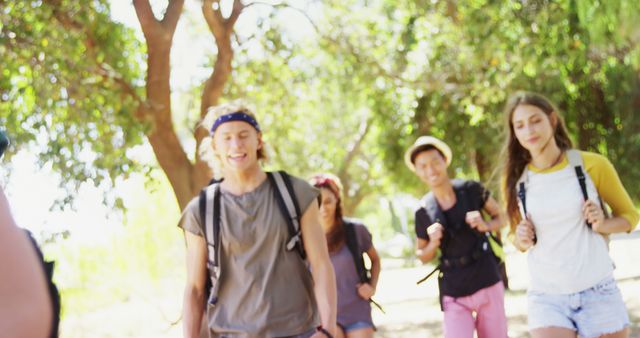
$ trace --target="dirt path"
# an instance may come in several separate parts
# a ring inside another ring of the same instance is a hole
[[[375,321],[379,328],[377,337],[386,338],[434,337],[442,336],[441,322],[443,317],[438,305],[436,279],[432,278],[418,287],[415,282],[431,271],[431,265],[408,269],[388,269],[383,271],[377,297],[387,313],[383,314],[375,308],[373,313]],[[631,337],[640,338],[640,267],[637,263],[640,259],[640,232],[631,235],[619,236],[611,242],[610,248],[612,257],[617,267],[615,274],[627,306],[632,324],[632,332]],[[507,247],[507,269],[509,276],[511,289],[505,294],[505,307],[508,318],[509,334],[510,338],[529,337],[526,328],[526,290],[528,278],[526,255]]]
[[[181,325],[171,325],[180,315],[182,289],[182,280],[176,277],[154,288],[140,288],[127,301],[78,316],[64,318],[61,329],[61,338],[182,338]],[[436,284],[433,278],[419,286],[414,283],[431,270],[429,266],[410,268],[392,268],[398,263],[391,260],[384,260],[382,273],[376,299],[384,307],[386,315],[374,308],[373,316],[379,330],[376,336],[380,338],[438,337],[442,335],[441,323],[442,315],[439,309]],[[617,266],[615,274],[628,308],[632,323],[632,337],[640,338],[640,268],[637,263],[640,259],[640,232],[611,241],[611,254]],[[507,266],[512,290],[507,292],[505,300],[510,336],[514,338],[527,337],[526,328],[526,296],[525,292],[527,283],[526,258],[525,254],[509,251],[507,258]]]

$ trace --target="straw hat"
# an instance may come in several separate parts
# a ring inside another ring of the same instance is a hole
[[[451,162],[452,158],[452,152],[449,146],[445,143],[439,139],[432,136],[420,136],[406,152],[404,157],[406,165],[408,166],[410,170],[415,171],[415,167],[414,163],[415,157],[418,152],[423,150],[426,146],[431,146],[435,148],[441,152],[444,156],[447,166],[449,166]]]

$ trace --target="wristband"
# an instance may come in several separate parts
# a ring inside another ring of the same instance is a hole
[[[331,334],[331,333],[327,331],[327,330],[322,327],[322,325],[320,325],[316,327],[316,330],[322,333],[328,338],[334,338]]]

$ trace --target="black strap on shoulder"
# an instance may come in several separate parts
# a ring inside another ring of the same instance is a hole
[[[351,254],[354,262],[359,279],[361,283],[369,283],[371,278],[370,279],[369,271],[365,268],[364,262],[358,243],[354,224],[345,220],[343,224],[345,235],[345,240],[347,247]],[[385,312],[379,303],[378,303],[371,298],[368,300],[382,312],[385,313]]]
[[[584,200],[587,201],[588,199],[588,194],[586,186],[586,178],[581,166],[575,166],[574,168],[576,173]],[[586,223],[589,228],[593,226],[587,221]]]
[[[218,184],[215,188],[216,190],[213,201],[214,213],[215,216],[213,220],[213,231],[215,250],[216,248],[214,266],[217,267],[219,266],[220,256],[220,238],[221,218],[220,213],[221,209],[220,192],[220,185]]]
[[[359,278],[361,283],[368,283],[370,279],[364,265],[364,261],[360,252],[355,231],[355,227],[353,223],[345,221],[343,225],[345,233],[346,244],[352,256]]]
[[[526,217],[527,212],[526,203],[526,192],[525,183],[520,181],[518,191],[517,193],[521,203],[524,213],[523,217]]]
[[[299,227],[297,230],[293,219],[284,199],[283,193],[287,193],[293,203],[294,211],[293,217],[297,219],[297,223],[300,224],[300,209],[299,204],[294,192],[290,177],[285,171],[278,171],[283,181],[287,191],[281,191],[280,187],[277,183],[275,178],[271,172],[267,172],[268,179],[274,188],[274,192],[276,199],[276,201],[280,209],[282,214],[286,219],[290,240],[293,240],[296,236],[300,238],[300,240],[296,242],[295,247],[303,260],[307,259],[302,242],[301,230]]]
[[[220,188],[219,183],[215,188],[213,203],[214,216],[212,224],[207,224],[206,216],[207,196],[207,188],[209,185],[200,191],[199,196],[199,212],[201,221],[203,224],[204,235],[207,246],[207,250],[214,249],[215,251],[212,260],[210,255],[207,255],[208,262],[207,263],[208,277],[206,278],[205,285],[206,294],[210,294],[213,287],[213,283],[210,277],[213,271],[210,269],[214,269],[219,266],[220,248],[220,228],[221,224],[220,215],[221,204],[220,197]],[[209,232],[207,229],[208,225],[212,227],[212,234],[213,238],[209,238]],[[212,180],[211,184],[221,182]]]
[[[199,208],[200,218],[203,223],[205,228],[204,233],[205,240],[209,243],[213,243],[215,250],[215,259],[212,263],[216,266],[219,266],[219,258],[220,228],[221,224],[220,215],[221,206],[220,197],[220,187],[218,184],[215,188],[213,203],[214,213],[215,216],[213,220],[213,238],[208,238],[206,228],[206,202],[207,204],[206,188],[201,190],[199,194]]]
[[[284,171],[278,171],[281,175],[282,177],[288,192],[292,199],[296,214],[300,219],[301,212],[297,198],[295,198],[295,194],[291,180],[289,174]]]
[[[206,204],[207,200],[206,195],[206,188],[200,191],[199,196],[199,209],[200,219],[202,223],[204,226],[202,227],[206,227],[205,223],[206,217]],[[205,240],[208,241],[206,229],[202,229],[204,230]]]
[[[442,211],[437,203],[436,199],[432,192],[430,192],[423,198],[421,207],[426,213],[429,219],[429,222],[432,224],[436,222],[442,224],[445,228],[445,230],[449,228],[446,225],[446,220]],[[423,278],[419,280],[416,284],[420,284],[429,279],[435,272],[440,270],[442,266],[441,264],[437,264],[432,271]],[[444,242],[448,240],[448,236],[446,236],[446,230],[441,243],[441,248],[444,247]],[[425,225],[428,227],[430,224]]]
[[[427,227],[432,224],[436,222],[442,224],[445,230],[441,242],[441,248],[443,252],[445,247],[446,248],[450,239],[451,238],[455,237],[455,234],[451,227],[448,227],[447,220],[436,199],[432,192],[431,192],[423,198],[422,204],[423,203],[422,207],[425,211],[428,217],[431,224],[427,224]]]
[[[203,225],[203,229],[205,240],[205,242],[209,243],[209,239],[207,238],[206,223],[205,218],[206,220],[206,204],[207,200],[206,195],[206,188],[200,191],[199,196],[199,209],[200,219]],[[208,296],[210,292],[213,285],[209,276],[210,271],[205,279],[205,291]],[[205,296],[205,305],[207,301],[207,299]],[[208,244],[207,247],[208,250]],[[206,305],[205,308],[206,310]]]
[[[521,203],[523,210],[524,214],[523,217],[527,217],[526,196],[526,192],[525,183],[520,181],[517,193]],[[534,231],[533,243],[536,244],[537,242],[537,237]]]

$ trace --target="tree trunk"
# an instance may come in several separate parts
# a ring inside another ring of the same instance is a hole
[[[233,50],[231,40],[235,24],[244,7],[240,0],[234,0],[233,9],[229,17],[225,19],[222,15],[219,4],[214,10],[213,6],[214,0],[204,0],[202,7],[203,15],[214,38],[217,48],[217,57],[211,74],[204,84],[204,88],[201,97],[200,113],[201,119],[205,117],[208,109],[219,104],[219,101],[223,94],[225,85],[229,81],[232,71]],[[196,187],[200,187],[206,183],[210,178],[212,174],[206,163],[202,162],[198,153],[196,153],[196,157],[197,161],[193,181]],[[204,137],[208,136],[208,129],[196,125],[194,136],[196,143],[196,149],[198,149]]]
[[[485,154],[481,148],[477,148],[473,153],[474,162],[479,176],[480,181],[486,184],[491,174],[491,162],[490,157]]]
[[[133,3],[146,40],[148,52],[147,65],[147,72],[145,88],[147,100],[138,107],[137,116],[142,122],[151,124],[147,136],[160,166],[165,173],[171,185],[181,210],[185,208],[187,204],[197,193],[202,184],[194,184],[194,166],[189,160],[175,132],[172,120],[170,77],[170,56],[172,41],[178,20],[182,11],[184,0],[171,0],[162,20],[156,20],[148,0],[134,0]]]

